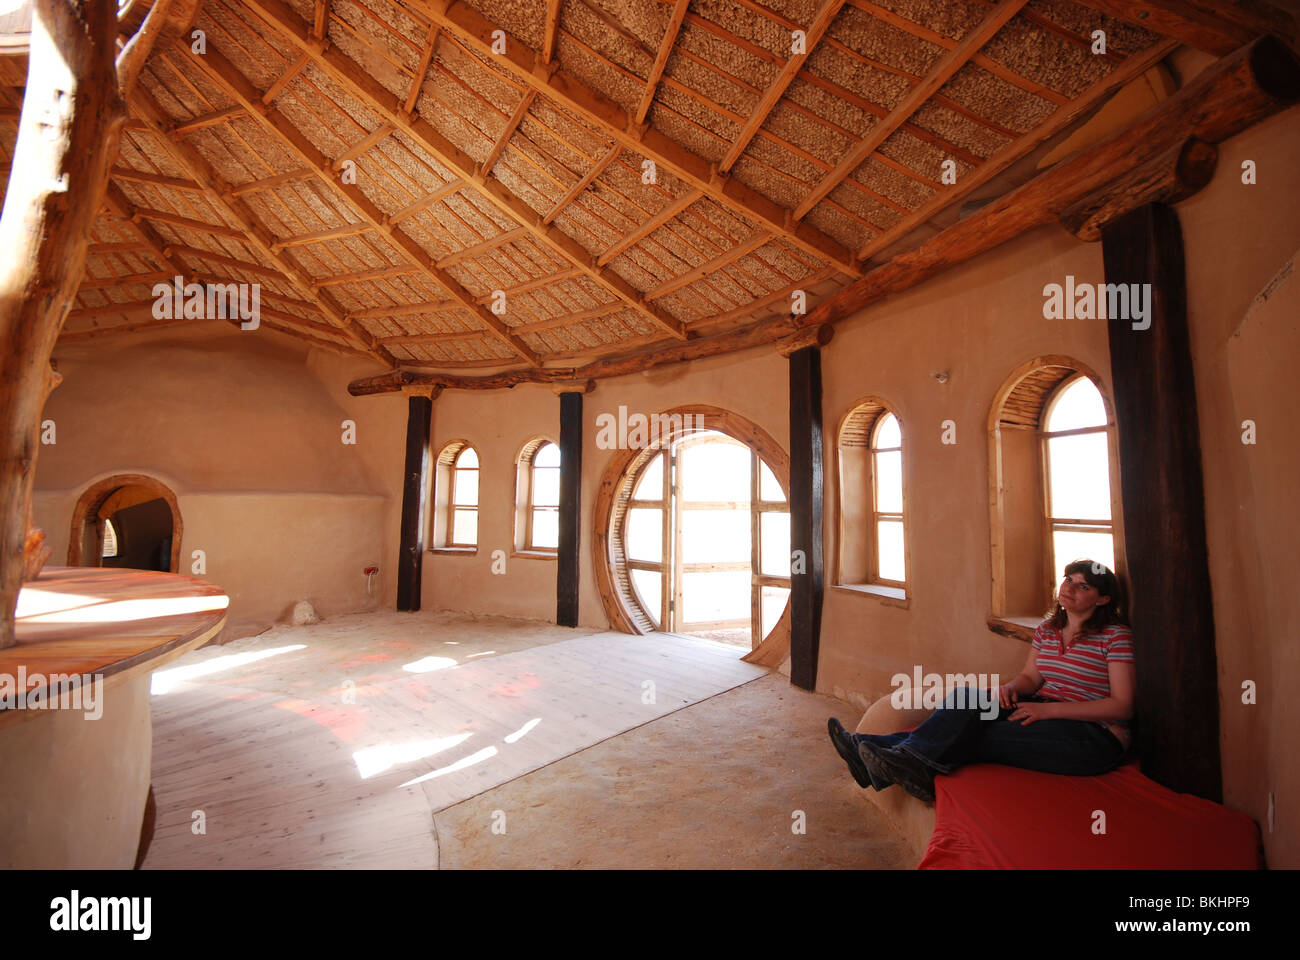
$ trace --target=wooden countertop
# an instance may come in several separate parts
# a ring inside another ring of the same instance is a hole
[[[167,573],[111,568],[47,567],[35,581],[24,584],[18,598],[15,625],[17,645],[0,651],[0,678],[8,677],[8,690],[0,690],[0,725],[18,718],[12,715],[47,712],[6,706],[4,694],[13,690],[21,671],[27,676],[98,674],[105,679],[127,673],[151,670],[214,637],[225,624],[228,596],[219,587],[199,579]],[[29,698],[37,684],[24,692]]]

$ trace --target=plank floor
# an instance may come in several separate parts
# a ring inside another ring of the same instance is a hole
[[[736,647],[679,635],[590,634],[520,621],[452,615],[369,614],[309,627],[287,628],[193,652],[155,676],[153,783],[159,813],[145,868],[432,868],[439,863],[432,814],[643,724],[767,674],[767,670],[739,661]]]

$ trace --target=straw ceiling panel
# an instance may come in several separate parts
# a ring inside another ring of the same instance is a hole
[[[571,364],[743,326],[789,310],[791,290],[808,287],[812,305],[862,272],[861,250],[885,244],[928,219],[946,191],[945,165],[962,178],[1006,156],[1006,150],[1132,56],[1140,56],[1164,39],[1066,0],[1031,0],[1010,10],[994,0],[690,0],[562,0],[548,35],[548,0],[470,0],[447,7],[425,0],[206,0],[194,26],[206,32],[209,56],[194,55],[186,38],[160,41],[146,67],[113,179],[114,198],[95,225],[85,280],[64,335],[76,339],[147,327],[151,277],[177,270],[205,280],[259,282],[272,327],[316,343],[394,364],[443,368]],[[0,151],[11,156],[20,91],[3,93]],[[790,39],[825,15],[829,25],[801,56]],[[507,31],[510,54],[497,57],[485,46],[496,27]],[[976,48],[966,43],[995,13],[1003,17]],[[1094,29],[1107,30],[1107,56],[1089,50]],[[918,99],[911,91],[938,71],[933,95]],[[506,293],[505,313],[490,310],[498,291]]]

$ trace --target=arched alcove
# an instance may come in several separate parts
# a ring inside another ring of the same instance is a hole
[[[168,552],[168,572],[179,573],[180,554],[183,525],[176,497],[171,489],[155,478],[139,474],[118,474],[97,481],[89,486],[79,497],[72,516],[69,537],[68,566],[101,566],[101,554],[105,531],[105,521],[121,511],[142,507],[160,500],[165,504],[170,517],[170,546]]]

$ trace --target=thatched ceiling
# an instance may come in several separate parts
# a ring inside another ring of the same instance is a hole
[[[790,311],[792,289],[809,291],[809,307],[861,274],[865,262],[1068,126],[1171,51],[1174,41],[1068,0],[479,0],[447,6],[435,0],[205,0],[192,23],[206,34],[206,53],[193,53],[189,31],[159,41],[141,78],[104,212],[96,224],[84,282],[62,335],[65,342],[195,321],[153,319],[151,286],[180,272],[188,279],[261,283],[263,326],[398,366],[441,369],[570,365],[744,326]],[[21,89],[0,91],[0,147],[11,157]],[[1106,55],[1091,51],[1093,30],[1106,33]],[[497,28],[508,33],[504,55],[490,49]],[[791,50],[795,29],[806,33],[806,54]],[[505,312],[492,312],[494,290],[505,292]],[[942,183],[948,160],[957,185]],[[642,182],[652,160],[656,182]]]

